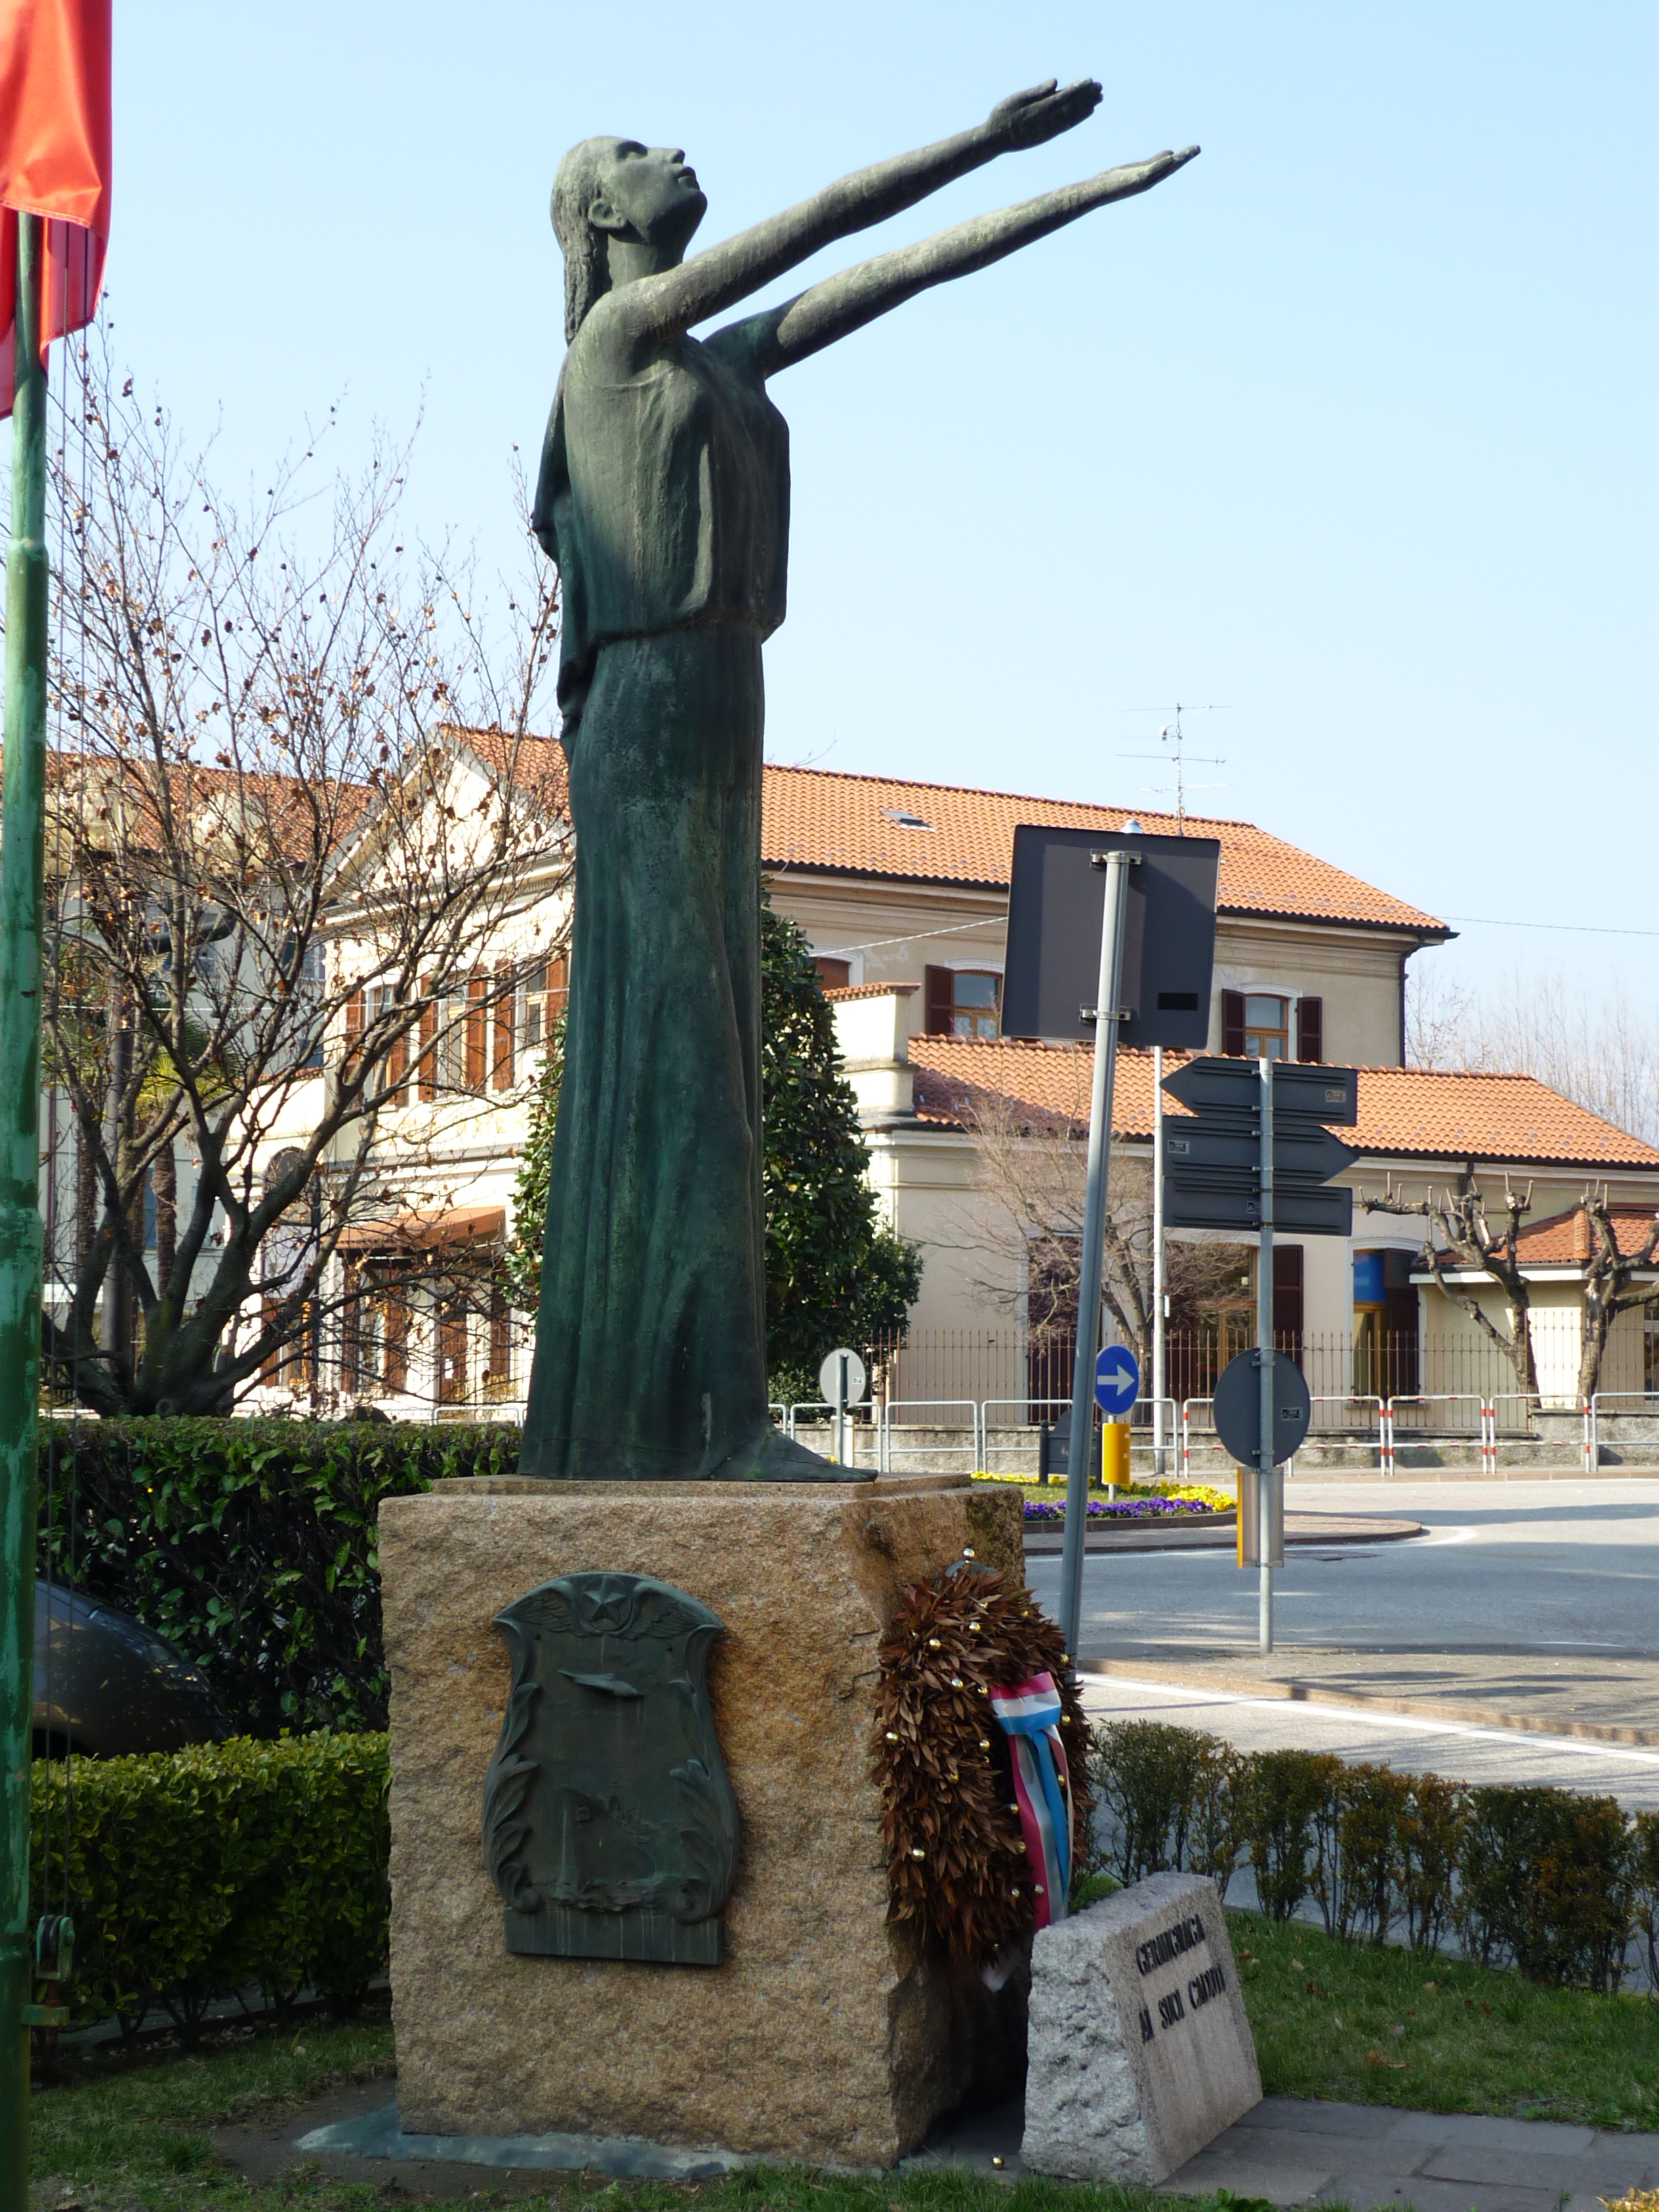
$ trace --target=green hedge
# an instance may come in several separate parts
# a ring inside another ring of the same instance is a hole
[[[383,1498],[425,1490],[437,1476],[510,1473],[517,1466],[520,1433],[515,1426],[157,1419],[42,1425],[39,1571],[137,1617],[194,1660],[212,1681],[239,1730],[267,1738],[286,1729],[378,1729],[386,1726],[387,1685],[381,1641],[375,1517]]]
[[[1454,1933],[1467,1954],[1485,1965],[1516,1967],[1540,1983],[1612,1991],[1620,1985],[1632,1940],[1644,1937],[1651,1979],[1659,1984],[1659,1813],[1625,1814],[1613,1799],[1542,1787],[1468,1787],[1458,1782],[1293,1749],[1242,1755],[1214,1736],[1165,1724],[1130,1722],[1094,1731],[1091,1765],[1107,1836],[1098,1862],[1121,1882],[1167,1869],[1206,1873],[1224,1887],[1243,1857],[1249,1859],[1262,1912],[1283,1922],[1311,1896],[1330,1936],[1379,1946],[1397,1930],[1414,1949],[1435,1951]]]
[[[264,1743],[244,1739],[169,1753],[98,1760],[36,1761],[32,1774],[31,1916],[67,1909],[76,1929],[73,1977],[62,1996],[80,2021],[114,2014],[130,2033],[157,1999],[189,2030],[212,2000],[258,1984],[269,2003],[284,2009],[303,1986],[348,2002],[361,1993],[386,1957],[388,1905],[387,1741],[383,1735],[310,1736]]]

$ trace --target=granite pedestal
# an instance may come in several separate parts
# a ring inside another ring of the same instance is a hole
[[[382,1505],[380,1546],[386,1650],[392,1674],[392,1974],[401,2124],[407,2134],[514,2136],[564,2131],[860,2166],[890,2165],[965,2094],[1016,2087],[1024,2057],[1024,1990],[1018,1981],[994,1998],[975,1975],[889,1927],[885,1871],[869,1755],[878,1639],[906,1585],[963,1554],[1020,1575],[1020,1499],[944,1476],[884,1478],[856,1486],[576,1484],[463,1480]],[[501,1904],[483,1864],[479,1811],[508,1686],[507,1654],[492,1617],[539,1583],[583,1569],[657,1577],[708,1605],[726,1625],[710,1655],[710,1696],[743,1826],[738,1875],[725,1911],[725,1961],[699,1968],[508,1954]]]

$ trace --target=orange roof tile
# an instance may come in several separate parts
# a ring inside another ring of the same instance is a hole
[[[1020,823],[1119,830],[1133,811],[1152,833],[1171,834],[1179,827],[1173,815],[768,763],[763,778],[762,855],[764,866],[880,876],[1007,889],[1014,829]],[[1454,934],[1438,920],[1246,822],[1187,817],[1188,831],[1221,840],[1218,908],[1223,912],[1396,929],[1429,939]],[[567,788],[563,750],[554,739],[523,737],[513,741],[510,756],[518,779],[532,782],[544,802],[563,810]],[[468,731],[465,738],[498,771],[507,765],[510,748],[499,733]],[[929,825],[921,830],[895,818],[908,815]]]
[[[765,769],[762,850],[765,866],[1007,888],[1013,829],[1020,823],[1119,830],[1133,811],[1151,833],[1174,833],[1179,825],[1173,816],[975,789],[769,764]],[[1188,831],[1221,839],[1219,908],[1226,912],[1372,926],[1436,937],[1452,933],[1436,918],[1248,823],[1188,817]],[[908,815],[929,825],[920,829],[896,818]]]
[[[1358,1073],[1359,1121],[1340,1133],[1364,1154],[1606,1168],[1659,1168],[1659,1151],[1565,1098],[1531,1076],[1363,1067]],[[918,1034],[909,1040],[917,1113],[926,1121],[953,1123],[980,1097],[997,1097],[1030,1110],[1035,1124],[1087,1123],[1092,1075],[1092,1048]],[[1152,1063],[1150,1052],[1127,1048],[1119,1053],[1114,1099],[1115,1135],[1148,1139],[1152,1132]],[[1166,1073],[1187,1056],[1166,1053]],[[1184,1110],[1170,1101],[1166,1110],[1177,1116]]]
[[[1587,1212],[1578,1207],[1522,1227],[1517,1241],[1522,1266],[1583,1265],[1595,1248],[1592,1231]],[[1620,1252],[1629,1257],[1647,1251],[1656,1218],[1653,1206],[1618,1204],[1607,1208]]]
[[[911,982],[873,981],[854,986],[832,986],[824,988],[823,995],[827,1000],[836,1003],[894,994],[910,995],[919,988]]]

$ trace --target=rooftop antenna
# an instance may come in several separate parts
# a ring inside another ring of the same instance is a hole
[[[1177,834],[1184,835],[1185,812],[1184,737],[1181,719],[1183,712],[1231,711],[1229,705],[1217,702],[1185,707],[1178,701],[1175,705],[1172,720],[1159,726],[1159,741],[1172,747],[1175,763]],[[1191,757],[1200,764],[1224,765],[1224,757]],[[1143,759],[1167,759],[1168,754],[1153,755],[1123,754],[1119,757]],[[1167,711],[1155,708],[1118,710],[1124,713],[1139,714],[1158,713]],[[1153,789],[1167,790],[1170,787],[1154,787]],[[1195,788],[1220,787],[1217,786],[1200,786]]]

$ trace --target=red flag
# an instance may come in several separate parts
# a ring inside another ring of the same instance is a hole
[[[109,229],[112,123],[112,0],[0,0],[0,415],[9,413],[12,404],[17,210],[46,217],[41,326],[43,359],[46,344],[89,322],[95,313]]]

